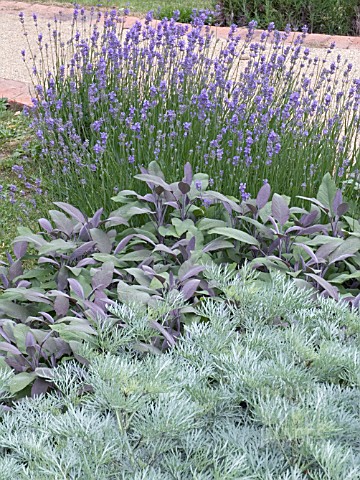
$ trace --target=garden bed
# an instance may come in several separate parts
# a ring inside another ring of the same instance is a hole
[[[360,472],[358,436],[360,287],[359,116],[360,81],[330,45],[324,62],[304,45],[305,36],[276,31],[272,25],[258,39],[254,23],[241,40],[234,26],[228,32],[228,38],[214,42],[202,13],[187,27],[172,19],[154,23],[151,15],[127,29],[116,11],[93,13],[91,26],[84,10],[75,8],[72,20],[47,26],[34,14],[31,20],[34,34],[26,36],[22,56],[33,81],[34,105],[23,117],[7,111],[5,102],[0,103],[0,132],[7,142],[29,138],[31,143],[7,156],[1,209],[19,230],[3,239],[11,249],[0,268],[0,478],[126,480],[215,479],[354,480]],[[31,222],[35,211],[26,210],[31,203],[37,207],[38,223]],[[19,16],[25,35],[28,30],[27,17]],[[25,222],[14,219],[22,209]]]

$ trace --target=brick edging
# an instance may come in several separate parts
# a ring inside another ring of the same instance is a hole
[[[0,98],[6,98],[11,108],[16,110],[21,109],[26,106],[31,106],[32,104],[30,90],[30,85],[24,82],[7,79],[0,78]]]

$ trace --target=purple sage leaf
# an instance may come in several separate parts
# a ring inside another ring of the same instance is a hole
[[[342,216],[348,211],[349,207],[348,203],[344,202],[345,203],[340,203],[340,204],[335,211],[337,216],[341,217]]]
[[[60,295],[55,298],[54,305],[54,309],[57,316],[60,317],[64,316],[68,313],[70,303],[68,298],[66,296]]]
[[[53,228],[51,224],[47,219],[43,218],[42,218],[38,220],[38,222],[41,228],[45,230],[46,232],[51,233],[53,230]]]
[[[273,196],[271,209],[273,218],[282,226],[289,220],[290,212],[290,210],[287,204],[283,198],[279,195],[275,193]]]
[[[192,279],[188,281],[187,281],[183,287],[181,291],[183,296],[185,300],[188,300],[193,296],[197,289],[200,283],[200,280],[198,279]]]
[[[83,289],[81,285],[77,280],[73,279],[69,278],[71,279],[68,279],[68,282],[71,288],[75,294],[76,295],[82,299],[85,299],[85,297]]]
[[[342,192],[340,189],[337,189],[336,192],[333,202],[332,206],[333,212],[337,212],[339,205],[343,203],[343,199]]]
[[[4,342],[0,342],[0,351],[7,352],[11,353],[15,355],[22,355],[21,351],[16,347],[12,345],[9,343]]]
[[[183,195],[186,195],[191,189],[190,185],[187,183],[183,182],[179,182],[178,185],[178,187],[180,191]]]
[[[270,197],[271,192],[271,188],[269,184],[265,183],[260,189],[256,198],[256,204],[259,210],[264,207],[267,203]]]
[[[69,204],[62,202],[54,202],[55,205],[60,208],[68,214],[73,218],[83,224],[85,224],[86,220],[84,216],[81,212],[80,210]]]
[[[323,278],[318,275],[310,273],[306,273],[306,275],[314,279],[329,295],[337,301],[339,300],[339,293],[338,289]]]

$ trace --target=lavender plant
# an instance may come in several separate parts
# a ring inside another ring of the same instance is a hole
[[[91,11],[89,20],[84,9],[74,8],[71,38],[65,39],[61,32],[61,17],[48,27],[47,36],[38,31],[38,51],[21,52],[32,70],[36,94],[34,101],[32,125],[42,146],[41,160],[44,170],[52,179],[51,185],[57,199],[64,199],[90,212],[101,206],[110,210],[110,198],[117,189],[134,187],[133,176],[141,166],[155,159],[173,181],[185,162],[190,161],[195,170],[207,173],[212,184],[225,193],[246,198],[258,191],[263,182],[269,182],[277,192],[311,197],[326,172],[333,172],[338,186],[344,182],[349,197],[356,198],[359,169],[359,103],[360,79],[351,79],[352,65],[342,61],[339,54],[333,62],[320,60],[302,45],[306,30],[289,46],[284,41],[290,37],[290,29],[280,34],[271,23],[258,42],[254,40],[255,21],[249,24],[247,35],[242,40],[235,25],[231,27],[227,41],[218,41],[209,26],[203,26],[209,12],[201,12],[194,16],[191,26],[177,24],[175,18],[154,23],[150,12],[143,23],[138,22],[128,30],[124,30],[124,18],[115,9],[104,13]],[[333,44],[328,51],[329,60],[333,49]],[[34,15],[35,30],[39,25]]]

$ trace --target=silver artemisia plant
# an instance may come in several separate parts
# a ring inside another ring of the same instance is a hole
[[[200,480],[277,479],[281,480],[330,479],[338,480],[357,479],[360,471],[358,406],[360,398],[358,341],[359,335],[359,311],[333,299],[313,298],[312,292],[300,291],[295,283],[280,273],[272,273],[270,278],[253,273],[246,264],[241,271],[213,265],[206,269],[207,278],[220,292],[218,296],[205,299],[197,305],[197,320],[190,322],[174,347],[163,353],[141,350],[138,339],[150,335],[145,324],[150,321],[140,305],[114,305],[111,313],[126,325],[115,335],[104,318],[98,325],[97,344],[85,342],[78,353],[85,361],[81,366],[73,361],[65,362],[50,373],[57,392],[17,401],[8,411],[2,410],[0,426],[0,479],[65,479],[104,480],[113,479]],[[8,397],[7,384],[10,374],[2,373],[0,384],[4,399]],[[165,303],[173,306],[174,298],[166,298]]]

